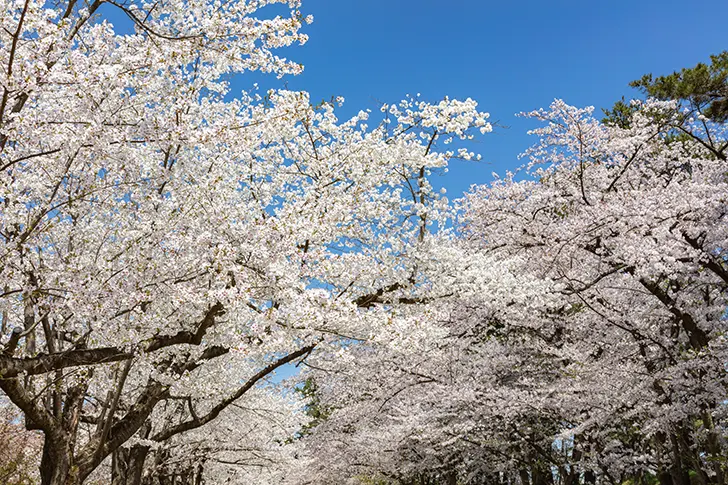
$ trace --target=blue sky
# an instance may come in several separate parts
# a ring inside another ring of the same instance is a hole
[[[637,95],[627,84],[645,73],[665,74],[709,59],[709,54],[728,49],[728,30],[722,24],[728,16],[728,1],[631,0],[598,1],[382,0],[303,0],[302,13],[314,15],[314,23],[303,30],[311,36],[307,45],[286,50],[283,55],[306,65],[303,75],[262,81],[259,76],[245,76],[235,81],[235,89],[247,88],[255,81],[264,87],[280,86],[309,91],[314,101],[341,95],[347,99],[340,113],[347,116],[366,108],[376,109],[378,102],[396,102],[406,94],[421,93],[425,100],[437,101],[444,96],[477,99],[482,109],[491,113],[491,119],[509,127],[485,136],[476,148],[483,154],[482,162],[456,162],[441,180],[451,198],[460,194],[472,183],[488,183],[493,171],[501,173],[521,165],[516,156],[535,141],[524,132],[534,125],[526,119],[515,118],[514,113],[547,106],[555,98],[564,98],[570,105],[607,107],[622,96],[633,97]]]

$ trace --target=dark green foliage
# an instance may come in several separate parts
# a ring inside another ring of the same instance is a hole
[[[304,382],[302,386],[295,389],[308,401],[305,412],[312,420],[302,428],[300,435],[305,435],[310,433],[312,429],[319,425],[322,421],[326,420],[331,413],[331,411],[322,406],[319,398],[317,385],[314,379],[309,377]]]
[[[625,129],[630,127],[632,115],[637,111],[637,107],[625,102],[624,96],[623,98],[615,103],[611,110],[603,109],[605,116],[602,120],[602,123],[612,126],[616,126]]]
[[[728,142],[722,132],[720,125],[728,121],[728,50],[717,55],[713,55],[709,64],[698,63],[695,67],[681,69],[671,74],[657,77],[647,73],[641,79],[631,82],[630,86],[639,89],[646,97],[677,102],[676,111],[667,114],[664,110],[654,112],[653,122],[659,125],[667,143],[691,140],[699,143],[709,152],[709,156],[722,160],[727,160]],[[612,108],[603,110],[605,116],[602,121],[606,125],[627,129],[631,126],[633,113],[638,109],[623,98],[614,104]]]
[[[668,75],[655,77],[651,74],[646,74],[641,79],[631,82],[631,86],[639,89],[647,96],[663,100],[677,100],[688,103],[690,108],[706,116],[713,121],[721,123],[728,119],[728,50],[712,56],[710,65],[699,63],[691,68],[685,68]]]

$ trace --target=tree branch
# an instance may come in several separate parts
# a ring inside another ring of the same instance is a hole
[[[314,348],[316,344],[311,344],[300,349],[281,358],[276,360],[258,372],[247,381],[234,393],[215,406],[205,415],[199,418],[190,420],[164,430],[152,437],[152,440],[160,442],[180,433],[201,427],[213,420],[227,407],[241,397],[262,379],[281,366],[310,353]]]

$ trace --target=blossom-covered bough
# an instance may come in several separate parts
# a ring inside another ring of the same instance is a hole
[[[472,127],[485,132],[490,126],[471,100],[426,104],[413,97],[388,110],[389,119],[373,128],[366,127],[367,112],[340,123],[330,103],[313,108],[306,93],[285,91],[250,92],[228,101],[230,76],[253,70],[283,75],[300,73],[301,66],[272,54],[274,49],[306,41],[298,1],[187,1],[62,3],[22,0],[3,3],[0,34],[3,97],[0,101],[0,308],[4,338],[0,364],[0,388],[23,413],[27,428],[41,430],[45,438],[40,472],[42,484],[81,484],[90,477],[120,484],[158,480],[184,436],[220,436],[206,479],[225,475],[222,455],[240,446],[241,434],[224,432],[240,415],[232,411],[244,399],[258,399],[260,385],[281,366],[298,362],[342,339],[375,337],[392,321],[405,328],[431,294],[423,282],[420,249],[427,246],[425,228],[450,214],[444,199],[428,183],[428,173],[467,151],[437,151],[437,139],[468,138]],[[251,448],[286,441],[302,418],[283,395],[278,405],[291,411],[267,439],[250,439]],[[120,35],[105,16],[118,19],[121,13],[134,25],[132,33]],[[285,4],[291,14],[264,19],[269,4]],[[111,476],[97,478],[103,464],[110,465]]]

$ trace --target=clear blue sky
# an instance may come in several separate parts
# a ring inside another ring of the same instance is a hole
[[[395,102],[407,94],[421,93],[424,99],[435,101],[445,96],[475,98],[496,122],[510,126],[483,137],[478,148],[484,157],[482,162],[456,162],[442,181],[452,198],[463,192],[470,184],[490,182],[493,170],[500,173],[521,164],[516,157],[534,141],[524,133],[533,124],[513,114],[546,106],[556,97],[578,106],[607,107],[622,96],[637,96],[627,83],[645,73],[663,74],[710,59],[708,55],[728,49],[728,1],[626,0],[599,1],[383,0],[303,0],[302,13],[314,15],[314,23],[303,30],[311,36],[307,45],[286,50],[283,55],[306,65],[303,75],[262,82],[258,75],[237,80],[235,88],[245,88],[257,81],[263,86],[282,86],[309,91],[315,101],[341,95],[347,100],[340,112],[348,116],[363,108],[376,108],[378,101]]]

